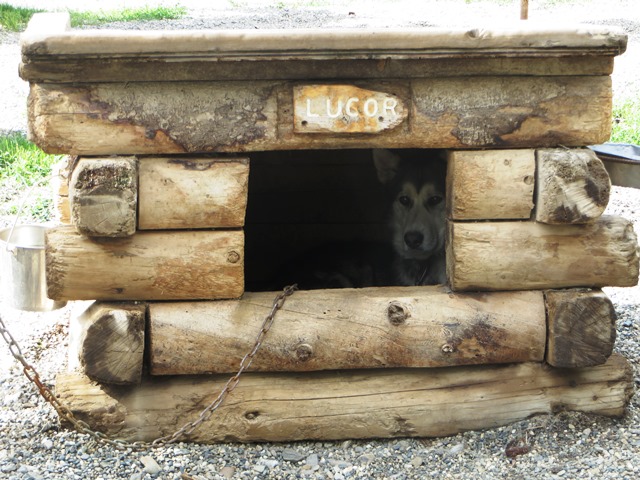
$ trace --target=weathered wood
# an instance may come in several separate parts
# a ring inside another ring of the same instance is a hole
[[[432,367],[477,364],[539,361],[543,360],[546,340],[546,316],[541,292],[505,292],[485,294],[452,294],[441,287],[412,287],[408,288],[377,288],[299,291],[286,300],[251,366],[252,371],[293,371],[393,367]],[[240,360],[252,347],[263,320],[272,308],[274,292],[247,293],[238,301],[152,303],[149,307],[150,372],[157,375],[219,373],[236,371]]]
[[[146,157],[139,160],[139,197],[138,228],[142,230],[243,227],[247,201],[249,165],[248,159],[229,159],[198,157],[170,157],[166,158]]]
[[[447,275],[451,286],[455,291],[470,290],[517,290],[574,287],[631,286],[638,283],[638,247],[636,234],[630,221],[614,216],[602,216],[595,223],[580,225],[547,225],[535,222],[449,222],[449,239],[447,249]]]
[[[449,217],[454,220],[498,219],[529,219],[533,208],[533,196],[535,180],[535,150],[521,150],[454,151],[448,153],[447,186],[447,210]]]
[[[52,166],[51,177],[51,187],[53,196],[54,212],[54,216],[57,223],[64,224],[70,224],[71,220],[69,200],[69,171],[73,158],[69,156],[66,156]]]
[[[92,380],[108,384],[140,384],[142,376],[145,333],[146,305],[130,303],[105,303],[95,302],[81,315],[71,318],[69,343],[70,347],[69,362],[69,370],[79,369]]]
[[[47,231],[45,251],[48,291],[48,296],[53,299],[79,300],[84,299],[111,300],[172,300],[238,298],[243,292],[244,235],[242,231],[202,231],[142,232],[127,238],[90,238],[78,234],[73,227],[60,227]]]
[[[102,154],[185,153],[220,151],[236,152],[282,149],[399,147],[442,148],[516,147],[596,144],[604,142],[610,136],[611,82],[609,77],[586,76],[581,77],[475,77],[401,80],[381,84],[374,82],[359,82],[359,87],[396,95],[412,112],[407,121],[392,130],[376,135],[350,134],[303,134],[294,132],[293,83],[268,81],[163,83],[159,82],[110,83],[81,86],[46,84],[31,85],[29,116],[31,139],[48,153]],[[93,140],[97,137],[103,140],[98,144]]]
[[[266,56],[293,59],[304,57],[324,58],[328,55],[352,58],[402,58],[414,56],[480,53],[486,54],[556,56],[560,53],[577,52],[583,55],[615,55],[623,53],[628,38],[622,30],[614,27],[587,25],[570,25],[559,29],[535,23],[517,24],[508,27],[480,29],[457,28],[373,29],[289,29],[284,36],[281,30],[173,31],[156,31],[80,30],[68,33],[46,31],[46,35],[32,28],[22,38],[22,53],[25,58],[44,56],[130,56],[186,54],[217,58]],[[46,16],[38,15],[34,21],[46,22]]]
[[[138,172],[136,159],[132,157],[81,158],[75,166],[71,175],[69,187],[69,197],[71,220],[79,232],[84,235],[100,237],[125,237],[133,235],[136,230],[138,186]]]
[[[591,291],[570,290],[566,291],[545,291],[545,299],[548,315],[548,344],[546,356],[546,362],[553,366],[565,368],[586,367],[605,363],[612,353],[616,335],[616,314],[612,303],[605,293],[599,290]]]
[[[211,418],[192,433],[187,440],[202,443],[226,442],[322,440],[393,437],[425,437],[451,435],[463,431],[496,427],[524,419],[536,414],[548,414],[563,410],[581,411],[611,416],[622,416],[633,394],[633,374],[629,363],[621,356],[613,355],[605,365],[581,369],[555,369],[539,362],[494,366],[457,367],[437,369],[406,369],[366,370],[296,374],[244,374],[233,392]],[[160,436],[172,434],[181,425],[196,419],[199,411],[212,401],[229,377],[222,376],[154,377],[133,388],[100,386],[77,374],[62,374],[57,377],[56,393],[74,414],[96,429],[129,440],[152,440]]]
[[[35,83],[47,82],[62,83],[143,82],[228,81],[236,79],[271,80],[300,80],[351,81],[355,78],[382,79],[501,75],[499,76],[554,76],[609,75],[613,72],[614,56],[579,55],[574,51],[557,51],[557,57],[543,57],[531,55],[514,58],[498,52],[488,56],[459,53],[448,57],[437,53],[416,58],[357,58],[353,59],[335,58],[321,60],[271,58],[257,57],[249,59],[223,58],[212,61],[205,56],[201,58],[188,54],[178,57],[174,53],[169,60],[152,55],[141,57],[112,57],[106,58],[98,56],[79,57],[69,56],[57,57],[41,56],[24,58],[19,67],[20,77]]]
[[[586,223],[595,221],[604,211],[608,203],[611,184],[608,174],[602,162],[593,151],[586,149],[542,149],[536,151],[537,161],[536,221],[551,224],[578,223]]]

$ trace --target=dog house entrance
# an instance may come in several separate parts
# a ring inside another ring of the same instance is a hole
[[[429,191],[427,197],[418,199],[420,186],[415,190],[416,198],[410,193],[401,199],[401,182],[382,183],[379,171],[374,163],[374,155],[390,155],[399,159],[420,159],[427,173],[436,163],[430,160],[441,158],[443,152],[435,150],[395,150],[348,149],[342,150],[279,151],[250,154],[249,192],[245,226],[245,279],[247,291],[277,290],[288,284],[297,283],[303,289],[377,286],[410,284],[398,280],[392,266],[403,261],[393,247],[394,229],[391,224],[394,202],[413,202],[417,200],[426,204],[423,215],[431,215],[441,221],[444,234],[444,177],[441,171],[442,192]],[[416,178],[415,183],[431,181],[428,173],[421,178]],[[417,230],[416,223],[425,219],[416,218],[407,223]],[[395,230],[406,228],[396,219]],[[439,200],[443,203],[438,207],[429,204]],[[399,209],[409,209],[408,204]],[[406,240],[411,243],[410,234]]]

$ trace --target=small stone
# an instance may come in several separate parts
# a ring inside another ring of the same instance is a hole
[[[424,463],[424,460],[420,457],[414,457],[410,462],[413,467],[416,468],[420,466]]]
[[[317,466],[319,464],[319,460],[318,455],[314,453],[306,457],[306,464],[313,467],[313,466]]]
[[[231,466],[226,466],[222,468],[221,468],[219,472],[225,479],[231,479],[234,475],[236,470],[235,467]]]
[[[459,443],[450,448],[447,453],[447,456],[455,456],[462,452],[464,448],[464,444],[463,443]]]
[[[273,459],[261,459],[260,462],[261,464],[270,469],[271,469],[275,468],[278,464],[279,463],[277,460]]]
[[[257,464],[253,466],[253,470],[259,473],[263,473],[267,468],[265,465],[261,464]]]
[[[144,466],[144,471],[152,475],[158,474],[162,469],[158,464],[152,457],[148,456],[144,456],[139,459]]]
[[[42,442],[42,447],[46,449],[46,450],[50,450],[52,449],[54,445],[52,440],[47,438],[45,438]]]
[[[305,455],[298,453],[296,450],[287,448],[282,451],[282,459],[286,461],[295,462],[299,462],[305,459]]]

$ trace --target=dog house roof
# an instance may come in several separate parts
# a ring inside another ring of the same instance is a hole
[[[292,29],[282,30],[184,30],[162,31],[96,30],[70,30],[68,14],[36,14],[22,37],[23,64],[20,73],[26,80],[69,80],[58,76],[63,70],[78,71],[78,62],[91,62],[95,59],[121,61],[126,60],[176,62],[220,62],[241,60],[302,62],[329,60],[415,60],[441,58],[551,57],[600,56],[611,57],[623,53],[626,47],[627,37],[620,29],[587,25],[556,27],[525,22],[490,28],[355,29],[327,30]],[[116,81],[106,71],[103,81]],[[183,73],[181,80],[190,80],[189,73]],[[231,76],[238,79],[244,74],[239,72]],[[59,66],[46,65],[54,60]]]

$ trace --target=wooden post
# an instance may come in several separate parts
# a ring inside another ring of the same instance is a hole
[[[546,318],[542,293],[538,291],[479,294],[452,294],[441,287],[376,288],[299,291],[288,298],[251,366],[252,371],[294,371],[394,367],[428,367],[533,361],[543,360],[546,340]],[[263,319],[272,308],[274,292],[246,293],[238,301],[151,303],[149,307],[149,342],[150,373],[161,375],[231,372],[237,369],[240,359],[253,348],[253,343]]]
[[[108,304],[95,302],[81,315],[70,320],[70,348],[69,365],[70,369],[79,368],[92,380],[109,384],[139,384],[142,378],[145,330],[146,305],[131,303],[112,303]]]
[[[523,20],[527,20],[528,18],[528,14],[529,0],[521,0],[520,19]]]
[[[215,413],[185,440],[199,443],[354,439],[363,438],[414,437],[445,436],[468,430],[491,428],[525,419],[536,414],[548,414],[563,410],[579,411],[611,416],[622,416],[633,394],[633,374],[630,364],[622,357],[614,354],[604,365],[580,369],[556,369],[540,363],[525,363],[494,366],[477,366],[430,369],[398,369],[319,372],[302,374],[282,373],[265,374],[245,373],[233,392]],[[112,387],[96,384],[78,373],[58,375],[55,392],[77,417],[87,422],[90,427],[126,440],[150,440],[173,433],[182,425],[195,420],[201,410],[213,400],[228,379],[227,375],[164,377],[145,379],[140,387]]]

